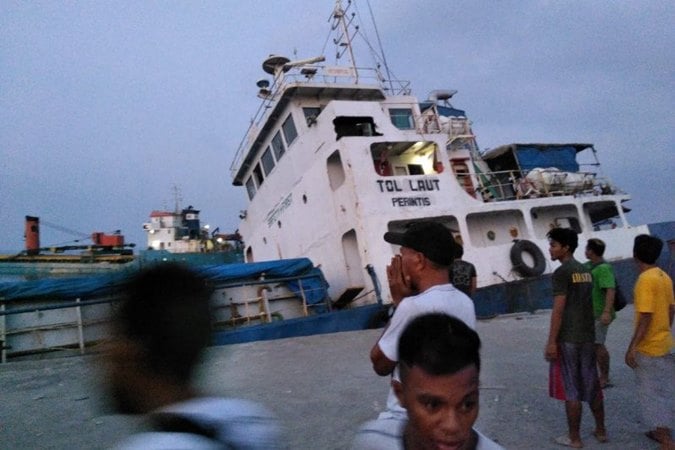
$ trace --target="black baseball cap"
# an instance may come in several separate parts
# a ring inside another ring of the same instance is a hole
[[[384,240],[390,243],[410,248],[423,254],[427,258],[437,264],[450,267],[456,255],[456,244],[450,230],[439,222],[425,221],[423,222],[414,222],[403,232],[388,232],[384,234]]]

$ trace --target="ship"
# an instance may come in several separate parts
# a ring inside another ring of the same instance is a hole
[[[173,211],[155,210],[150,213],[149,222],[142,224],[147,237],[147,247],[134,254],[135,244],[126,242],[125,237],[119,229],[109,233],[96,231],[88,235],[78,234],[82,237],[69,245],[40,246],[40,217],[25,216],[25,249],[14,254],[0,255],[0,277],[31,280],[41,278],[98,275],[113,273],[131,273],[145,267],[166,262],[176,262],[190,266],[196,266],[242,262],[243,257],[241,236],[237,233],[221,233],[218,227],[212,231],[208,225],[202,225],[199,217],[200,211],[190,205],[186,208],[177,208]],[[83,245],[84,240],[91,241]],[[67,228],[57,226],[63,230]]]
[[[155,210],[150,213],[150,221],[143,224],[143,228],[147,236],[147,247],[140,251],[138,256],[139,266],[144,267],[163,262],[178,262],[191,266],[195,266],[243,262],[243,244],[241,236],[237,232],[231,233],[221,233],[219,227],[212,230],[208,224],[202,225],[199,216],[200,212],[191,205],[186,208],[177,208],[173,211]]]
[[[97,231],[83,237],[68,245],[40,246],[40,217],[26,215],[25,220],[24,236],[25,242],[25,249],[14,254],[0,255],[0,276],[22,279],[35,279],[49,277],[59,277],[106,273],[131,270],[135,268],[137,263],[133,250],[135,244],[125,242],[125,237],[119,230],[109,233]],[[85,239],[91,243],[82,244]]]
[[[378,286],[377,280],[386,280],[386,267],[398,248],[382,240],[385,232],[400,232],[416,221],[440,221],[464,248],[464,259],[476,265],[478,289],[474,299],[479,318],[551,307],[550,274],[556,267],[547,257],[547,232],[554,227],[572,227],[579,235],[579,242],[598,237],[607,243],[606,258],[615,265],[621,283],[628,286],[634,278],[631,262],[633,237],[647,232],[671,240],[674,236],[672,222],[657,226],[631,225],[627,218],[629,196],[603,175],[596,147],[586,141],[553,143],[527,142],[510,143],[482,152],[466,111],[454,106],[457,89],[436,89],[422,100],[411,93],[410,82],[388,78],[386,63],[365,67],[355,64],[355,39],[365,39],[352,1],[344,8],[338,0],[330,18],[337,59],[327,64],[324,54],[293,60],[281,55],[271,55],[262,62],[263,77],[256,82],[256,95],[262,100],[230,166],[233,185],[245,189],[247,204],[238,227],[245,243],[245,261],[307,257],[321,267],[330,284],[329,293],[335,307],[347,309],[381,301],[390,302],[388,285]],[[380,46],[367,42],[370,50]]]

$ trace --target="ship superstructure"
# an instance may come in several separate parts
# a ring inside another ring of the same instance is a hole
[[[647,232],[646,226],[630,227],[622,204],[630,198],[600,174],[594,146],[586,143],[514,143],[480,153],[472,127],[464,111],[449,103],[456,91],[436,90],[423,101],[412,95],[408,83],[386,79],[378,68],[356,67],[352,53],[353,17],[337,3],[333,15],[334,44],[348,61],[346,65],[327,65],[323,56],[294,61],[273,54],[263,62],[263,70],[273,78],[257,82],[262,104],[231,165],[233,185],[245,187],[249,202],[239,228],[244,240],[246,262],[306,256],[320,266],[330,284],[330,295],[339,304],[373,301],[376,290],[366,268],[373,267],[379,280],[386,280],[385,267],[398,249],[381,239],[385,231],[400,230],[415,221],[429,219],[441,220],[464,246],[464,258],[477,266],[479,288],[541,275],[554,269],[547,257],[547,232],[555,226],[572,227],[580,233],[580,242],[595,236],[607,241],[607,259],[616,260],[630,257],[633,236]],[[385,302],[389,290],[381,286]]]

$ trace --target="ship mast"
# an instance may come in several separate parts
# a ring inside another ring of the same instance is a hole
[[[182,197],[180,188],[176,185],[174,184],[172,188],[173,194],[174,194],[174,198],[175,210],[174,208],[175,213],[180,213],[180,205],[182,202]]]
[[[353,71],[355,79],[355,83],[358,84],[358,72],[356,67],[352,44],[352,40],[349,31],[349,27],[354,19],[354,14],[353,12],[351,18],[348,23],[345,17],[346,11],[342,9],[341,0],[336,0],[335,7],[332,17],[335,21],[332,26],[332,30],[335,31],[339,27],[343,31],[332,41],[338,48],[336,56],[338,60],[347,52],[349,52],[349,58]],[[354,34],[359,31],[356,25]],[[351,6],[351,2],[348,3],[347,10]],[[340,47],[344,47],[344,50],[340,51]]]

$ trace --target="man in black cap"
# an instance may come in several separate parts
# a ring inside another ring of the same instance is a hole
[[[385,241],[400,246],[400,253],[393,257],[387,269],[387,274],[392,304],[392,315],[382,335],[372,348],[370,355],[374,371],[381,376],[393,375],[394,379],[398,379],[398,374],[395,370],[398,360],[398,342],[401,334],[409,322],[418,316],[429,313],[444,313],[458,318],[466,323],[470,328],[475,328],[475,312],[473,302],[463,293],[449,283],[449,268],[453,261],[456,245],[451,232],[439,222],[417,222],[410,225],[403,233],[395,232],[387,232],[384,236]],[[401,407],[394,392],[390,389],[386,410],[380,414],[380,419],[405,420],[407,416],[405,409]]]

